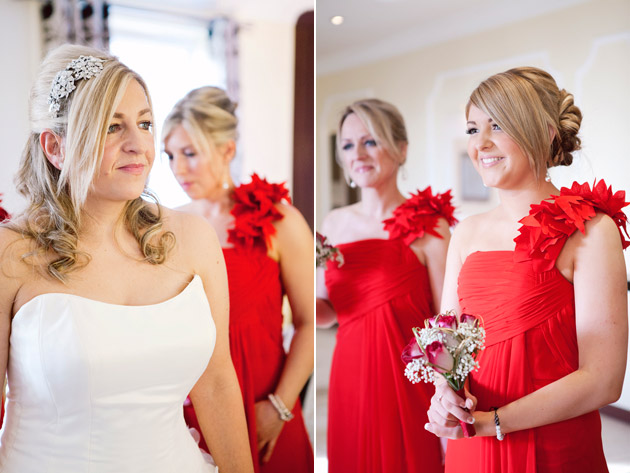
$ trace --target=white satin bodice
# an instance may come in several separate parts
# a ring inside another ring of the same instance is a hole
[[[216,332],[201,278],[196,275],[188,286],[178,295],[162,303],[143,306],[127,306],[105,303],[70,294],[52,293],[37,296],[22,306],[12,321],[5,422],[0,438],[0,473],[207,473],[216,469],[204,460],[183,419],[182,406],[187,395],[205,369],[214,348]]]

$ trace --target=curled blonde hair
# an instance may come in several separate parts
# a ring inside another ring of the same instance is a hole
[[[146,85],[140,76],[109,54],[92,48],[74,45],[62,45],[49,53],[44,60],[31,93],[29,106],[31,131],[23,152],[15,180],[18,192],[27,198],[28,205],[24,212],[8,226],[34,242],[36,248],[22,257],[27,260],[52,253],[56,256],[46,263],[46,274],[63,282],[67,280],[68,273],[86,265],[91,257],[77,248],[81,229],[82,209],[92,184],[100,168],[108,127],[129,83],[135,79],[144,89],[150,108],[152,106]],[[124,224],[135,237],[147,261],[156,264],[163,263],[174,243],[174,234],[162,231],[161,209],[154,195],[146,189],[142,195],[151,198],[157,205],[157,214],[141,196],[127,203],[123,216]],[[103,71],[90,79],[75,81],[76,89],[63,101],[57,117],[50,113],[47,101],[56,74],[81,55],[104,59]],[[65,149],[63,166],[61,172],[49,162],[40,144],[40,134],[49,129],[62,139]]]
[[[582,118],[581,110],[574,104],[574,96],[564,89],[560,90],[552,76],[543,70],[532,67],[519,67],[494,75],[482,82],[472,93],[466,108],[467,116],[471,105],[475,105],[494,120],[520,147],[527,156],[531,166],[537,177],[549,167],[572,164],[573,153],[581,148],[581,141],[578,135]],[[554,136],[550,138],[550,130]]]
[[[378,144],[384,148],[387,152],[400,166],[406,162],[406,155],[401,149],[400,144],[409,144],[404,120],[398,109],[393,105],[379,99],[363,99],[354,102],[345,108],[338,123],[336,142],[336,157],[339,165],[344,168],[341,158],[342,146],[341,130],[346,119],[349,115],[354,114],[358,117]],[[348,181],[347,171],[343,170]]]
[[[212,145],[219,146],[231,140],[236,142],[238,138],[238,120],[235,113],[237,104],[231,100],[223,89],[210,86],[205,86],[193,90],[177,102],[165,120],[162,133],[162,143],[166,141],[176,126],[182,125],[188,133],[196,148],[210,157]]]

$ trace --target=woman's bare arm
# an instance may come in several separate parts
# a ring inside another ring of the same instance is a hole
[[[195,259],[195,272],[201,276],[211,309],[212,315],[216,329],[216,341],[213,353],[206,369],[192,390],[190,396],[206,442],[214,458],[222,473],[252,473],[253,469],[241,392],[230,354],[228,330],[229,324],[229,299],[226,269],[221,248],[215,232],[202,217],[187,216],[184,229],[187,233],[186,241],[204,243],[190,248]]]

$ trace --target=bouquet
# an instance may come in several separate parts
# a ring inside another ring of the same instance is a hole
[[[316,232],[316,267],[325,267],[326,263],[329,259],[336,260],[339,267],[344,264],[344,260],[343,256],[339,250],[333,246],[329,244],[327,238],[318,232]]]
[[[444,377],[450,386],[460,397],[465,398],[464,389],[464,383],[469,373],[479,367],[476,357],[477,353],[484,348],[485,331],[477,317],[464,313],[458,320],[455,311],[449,311],[425,320],[425,328],[413,327],[414,337],[405,348],[402,354],[402,360],[406,364],[405,375],[414,384],[422,381],[436,383],[436,372]],[[476,432],[473,425],[459,421],[466,438],[474,436]]]

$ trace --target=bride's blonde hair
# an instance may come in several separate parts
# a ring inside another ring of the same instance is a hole
[[[23,152],[15,180],[18,192],[27,198],[28,205],[24,212],[7,225],[33,241],[36,248],[22,257],[26,260],[51,253],[55,255],[46,265],[45,272],[50,276],[64,282],[71,271],[87,265],[90,255],[77,249],[81,226],[82,209],[93,181],[100,168],[108,126],[129,82],[136,80],[144,90],[150,107],[152,106],[146,85],[140,76],[123,64],[115,57],[96,49],[74,45],[63,45],[51,51],[43,62],[30,96],[29,113],[31,132]],[[162,230],[161,208],[154,195],[145,188],[142,195],[127,203],[123,216],[123,222],[136,239],[146,260],[155,264],[163,263],[174,244],[174,234]],[[55,76],[79,56],[90,56],[104,60],[102,71],[89,79],[75,80],[75,88],[66,99],[59,101],[61,106],[57,114],[50,113],[48,99]],[[40,134],[49,129],[63,140],[65,150],[62,170],[57,169],[49,162],[40,144]],[[156,206],[144,200],[142,196],[152,199]]]

